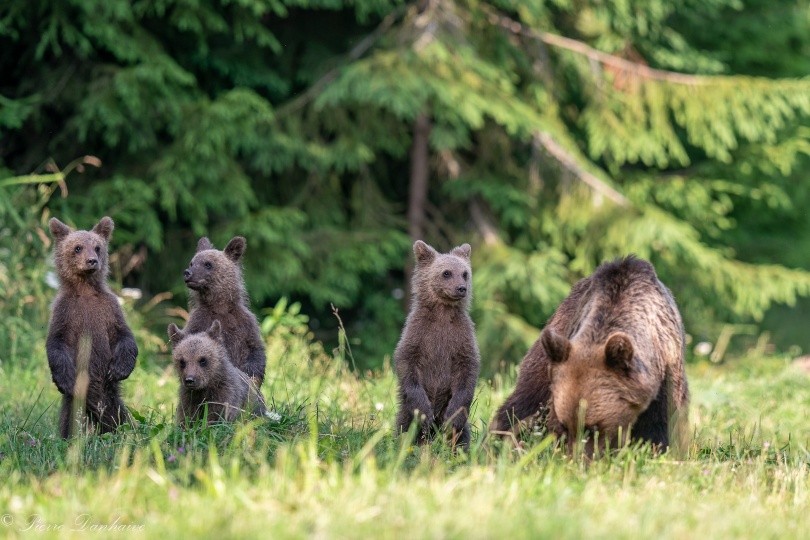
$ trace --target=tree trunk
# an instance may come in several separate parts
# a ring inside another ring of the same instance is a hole
[[[423,239],[424,231],[425,207],[428,189],[429,171],[428,159],[429,155],[429,136],[431,129],[431,121],[425,113],[420,113],[415,120],[413,131],[413,142],[410,155],[410,172],[408,218],[408,231],[412,241]],[[413,258],[411,257],[405,268],[406,293],[404,296],[406,309],[410,307],[411,280],[413,271]]]

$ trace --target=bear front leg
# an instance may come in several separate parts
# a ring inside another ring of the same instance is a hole
[[[546,414],[551,396],[550,388],[549,361],[539,339],[529,351],[521,364],[516,386],[513,392],[498,410],[490,426],[490,431],[500,435],[511,433],[516,434],[522,429],[528,427],[542,415]]]
[[[252,382],[248,382],[248,388],[247,401],[245,407],[253,416],[260,417],[264,417],[267,411],[265,400],[261,392]]]
[[[245,361],[244,369],[244,373],[248,375],[252,383],[257,389],[261,387],[264,379],[266,366],[266,357],[263,345],[260,341],[251,348]]]
[[[176,412],[176,423],[181,429],[185,429],[189,421],[193,421],[192,413],[185,404],[182,398],[178,404]]]
[[[74,362],[67,345],[58,332],[49,332],[46,344],[46,350],[49,366],[53,381],[60,393],[66,396],[72,396],[74,389],[76,378],[76,370]]]
[[[110,381],[117,382],[125,379],[131,374],[134,369],[139,351],[133,335],[131,331],[126,324],[123,315],[119,307],[116,314],[116,323],[118,330],[118,339],[114,346],[112,359],[107,376]]]

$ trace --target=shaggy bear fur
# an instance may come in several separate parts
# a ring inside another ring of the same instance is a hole
[[[539,419],[551,431],[566,437],[571,452],[584,440],[584,451],[589,454],[625,443],[629,431],[636,440],[648,441],[661,450],[666,449],[674,436],[679,444],[685,432],[688,403],[688,389],[684,366],[684,330],[679,312],[670,291],[659,281],[652,265],[633,256],[601,265],[591,276],[578,282],[560,306],[522,362],[515,390],[498,411],[491,427],[494,432],[502,433],[529,426]]]
[[[224,344],[220,322],[216,319],[205,332],[192,334],[179,330],[175,324],[168,325],[168,334],[173,347],[173,361],[180,383],[177,419],[179,425],[185,426],[203,417],[206,412],[208,424],[222,421],[231,422],[244,410],[249,410],[254,416],[264,416],[265,407],[262,397],[247,375],[232,365],[226,348]]]
[[[448,430],[454,444],[467,445],[470,438],[468,416],[480,367],[479,353],[472,321],[468,313],[472,294],[472,273],[470,263],[470,246],[466,244],[455,248],[446,254],[440,254],[422,241],[416,241],[413,247],[416,259],[412,285],[413,297],[411,308],[394,355],[395,367],[398,380],[400,409],[397,418],[397,428],[399,432],[407,431],[415,419],[421,423],[419,442],[427,442],[438,428]]]
[[[73,425],[72,414],[75,399],[84,401],[84,407],[90,424],[103,433],[111,431],[130,417],[120,397],[119,382],[127,378],[134,369],[138,351],[133,335],[126,322],[117,298],[107,287],[108,263],[108,244],[114,228],[113,220],[104,216],[91,231],[74,231],[56,218],[50,219],[49,228],[55,240],[54,259],[60,282],[58,294],[53,304],[46,345],[48,361],[54,383],[63,396],[59,424],[60,435],[65,438],[70,437]]]
[[[185,283],[190,290],[190,311],[188,323],[184,330],[186,334],[205,332],[215,320],[219,320],[222,327],[223,342],[234,365],[249,376],[258,389],[262,385],[265,373],[266,360],[264,344],[257,320],[248,307],[248,299],[242,275],[240,262],[246,248],[245,238],[237,236],[231,239],[223,251],[216,250],[206,236],[199,240],[196,252],[184,274]]]

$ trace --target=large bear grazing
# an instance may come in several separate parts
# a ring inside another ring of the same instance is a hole
[[[180,383],[179,402],[177,412],[178,425],[184,426],[202,418],[207,409],[208,424],[220,421],[233,421],[245,409],[255,416],[265,415],[264,401],[255,386],[247,375],[232,365],[227,349],[224,345],[220,322],[216,319],[205,332],[190,334],[180,330],[173,324],[168,325],[168,334],[173,347],[173,361]]]
[[[54,258],[61,286],[52,307],[46,346],[48,361],[53,381],[63,396],[59,424],[60,435],[67,439],[72,433],[74,399],[84,400],[84,407],[90,423],[102,432],[110,432],[130,417],[120,397],[119,383],[130,375],[135,366],[138,349],[116,297],[107,287],[108,265],[108,244],[114,228],[113,220],[105,216],[89,231],[74,231],[56,218],[50,219],[49,228],[55,240]]]
[[[221,323],[223,340],[233,364],[251,378],[258,389],[262,385],[265,373],[266,359],[264,345],[257,320],[248,307],[248,299],[242,276],[240,262],[246,248],[245,238],[237,236],[231,239],[223,251],[216,250],[206,236],[199,240],[196,252],[184,274],[185,283],[190,290],[190,311],[188,323],[184,329],[186,334],[205,332],[216,319]]]
[[[630,257],[601,265],[591,276],[578,282],[554,314],[522,362],[515,390],[497,412],[491,428],[496,433],[510,432],[538,421],[545,422],[549,431],[565,437],[572,453],[584,439],[583,449],[589,456],[624,443],[629,432],[634,440],[648,441],[661,451],[671,443],[682,443],[687,421],[688,389],[684,367],[684,330],[679,312],[670,291],[659,281],[652,265],[645,261]]]
[[[468,445],[470,435],[468,416],[480,367],[479,354],[472,321],[468,313],[472,291],[472,273],[470,263],[470,246],[466,244],[455,248],[446,254],[440,254],[422,241],[416,241],[413,247],[416,261],[412,284],[413,295],[411,308],[394,355],[395,368],[398,379],[400,408],[397,418],[398,432],[407,431],[415,418],[421,422],[420,443],[429,440],[437,429],[448,429],[453,444]]]

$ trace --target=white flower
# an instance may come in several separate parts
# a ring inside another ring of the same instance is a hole
[[[137,300],[142,298],[142,291],[137,288],[122,288],[121,293],[122,298],[128,298],[132,299]]]
[[[281,414],[275,411],[271,411],[269,410],[265,412],[265,417],[269,419],[270,421],[275,422],[279,422],[282,418]]]
[[[711,343],[703,341],[696,344],[694,351],[696,355],[703,356],[708,356],[711,352],[713,347]]]

